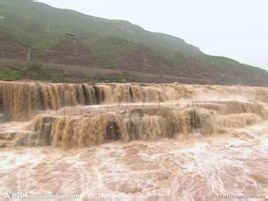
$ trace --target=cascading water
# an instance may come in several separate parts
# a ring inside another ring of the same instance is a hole
[[[268,89],[254,87],[218,86],[167,84],[148,85],[144,84],[65,84],[10,82],[0,82],[0,104],[1,114],[0,135],[0,173],[1,177],[0,186],[1,200],[8,200],[6,192],[27,192],[28,196],[53,193],[73,196],[65,200],[215,200],[229,196],[244,199],[253,196],[264,201],[268,193],[268,175],[265,167],[268,167],[268,129],[267,125],[268,111],[267,103]]]

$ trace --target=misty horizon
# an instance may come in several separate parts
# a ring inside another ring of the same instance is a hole
[[[128,3],[118,0],[112,3],[103,1],[91,1],[88,7],[84,0],[79,0],[75,2],[65,2],[62,0],[41,0],[40,2],[48,4],[54,7],[74,10],[89,15],[108,19],[119,20],[125,20],[142,27],[148,31],[165,33],[173,36],[178,37],[195,46],[205,53],[210,55],[228,57],[236,60],[242,63],[262,68],[268,70],[268,58],[264,55],[268,50],[268,42],[264,41],[268,33],[268,25],[264,23],[268,19],[268,15],[264,10],[268,5],[265,1],[259,0],[255,3],[240,0],[234,3],[228,0],[223,3],[214,3],[210,0],[202,2],[181,2],[180,7],[174,0],[168,0],[165,4],[148,2],[141,3],[137,2]]]

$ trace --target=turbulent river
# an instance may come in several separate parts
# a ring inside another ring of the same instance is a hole
[[[267,110],[268,88],[207,86],[171,84],[155,85],[106,84],[98,85],[71,85],[38,83],[0,82],[0,93],[1,120],[0,129],[0,200],[21,200],[25,198],[33,200],[150,200],[185,201],[198,200],[268,200],[268,114]]]

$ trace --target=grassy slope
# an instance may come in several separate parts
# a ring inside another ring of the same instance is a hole
[[[94,17],[82,14],[75,11],[53,8],[41,3],[33,3],[29,0],[0,0],[0,11],[1,15],[7,18],[1,22],[1,28],[5,30],[13,37],[22,42],[33,47],[40,48],[47,47],[54,43],[57,37],[61,37],[67,32],[72,32],[77,34],[79,38],[90,44],[94,44],[94,42],[107,38],[123,38],[129,41],[134,42],[143,43],[152,48],[156,48],[158,50],[164,49],[172,51],[178,51],[188,55],[198,54],[202,54],[198,48],[187,44],[181,39],[163,34],[149,32],[144,30],[140,27],[132,24],[126,21],[108,20]]]
[[[97,52],[97,57],[105,49],[110,52],[114,46],[119,49],[124,53],[134,49],[145,49],[140,46],[148,46],[148,49],[154,49],[157,53],[165,56],[168,55],[176,55],[175,57],[183,58],[185,56],[194,56],[203,54],[199,49],[186,43],[181,39],[164,34],[148,32],[143,29],[126,21],[110,20],[94,17],[82,14],[75,11],[54,8],[41,3],[33,3],[29,0],[0,0],[0,15],[5,17],[5,19],[0,21],[1,31],[13,39],[35,48],[46,48],[56,44],[66,32],[76,33],[79,38]],[[108,60],[115,57],[117,58],[122,55],[117,52],[114,56],[110,54]],[[116,44],[112,39],[117,38]]]
[[[102,66],[108,68],[115,68],[119,60],[127,53],[135,50],[149,52],[152,54],[164,56],[179,67],[184,67],[188,65],[199,67],[223,67],[234,68],[243,67],[248,69],[249,67],[227,58],[221,57],[214,57],[206,55],[197,48],[186,43],[181,39],[171,36],[165,34],[149,32],[138,26],[132,24],[126,21],[110,20],[94,17],[82,14],[75,11],[55,8],[49,6],[41,3],[34,3],[30,0],[0,0],[0,16],[4,16],[5,19],[0,20],[0,33],[1,33],[15,40],[34,48],[45,48],[50,47],[57,43],[67,32],[76,33],[77,37],[87,45],[88,45],[95,54],[98,62]],[[250,70],[260,71],[257,68]]]

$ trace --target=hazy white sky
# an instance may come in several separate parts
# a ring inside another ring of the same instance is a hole
[[[127,20],[148,30],[156,32],[161,32],[173,35],[182,38],[187,42],[196,46],[206,53],[213,55],[218,55],[230,57],[238,60],[241,62],[261,67],[268,69],[268,1],[266,0],[167,0],[163,1],[151,0],[110,0],[41,0],[41,2],[47,3],[55,7],[73,9],[94,16],[112,19],[120,19]]]

